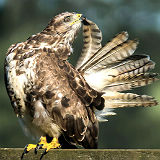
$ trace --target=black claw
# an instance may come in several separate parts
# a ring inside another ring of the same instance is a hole
[[[37,154],[37,152],[41,147],[42,149],[43,144],[37,144],[36,149],[35,147],[34,153]]]
[[[40,158],[40,160],[42,160],[43,156],[49,152],[45,151],[48,149],[45,149]]]
[[[21,156],[21,160],[23,160],[24,155],[28,153],[27,149],[28,145],[26,145],[24,150]]]

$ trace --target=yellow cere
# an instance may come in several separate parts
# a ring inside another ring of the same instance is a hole
[[[79,21],[82,15],[83,14],[76,14],[75,16],[75,20],[74,21],[69,24],[72,25],[78,21]]]

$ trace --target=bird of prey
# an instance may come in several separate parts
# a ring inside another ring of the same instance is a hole
[[[43,31],[29,37],[26,41],[12,45],[8,50],[5,61],[5,82],[8,94],[15,113],[21,122],[26,133],[30,133],[35,137],[41,139],[37,145],[31,144],[26,146],[21,158],[33,148],[36,153],[39,148],[43,148],[44,152],[41,157],[52,148],[76,148],[77,144],[86,148],[97,148],[98,140],[98,121],[105,121],[107,115],[113,115],[112,109],[122,107],[147,106],[152,106],[157,105],[157,101],[152,97],[145,95],[141,95],[130,93],[119,92],[149,84],[156,80],[157,74],[147,72],[154,68],[154,64],[147,55],[132,55],[136,48],[138,42],[134,40],[127,40],[128,36],[127,32],[123,32],[115,36],[112,40],[102,47],[101,43],[102,39],[102,33],[95,23],[85,18],[81,14],[66,12],[54,17]],[[84,44],[81,56],[75,68],[68,61],[69,55],[73,52],[72,48],[72,44],[78,32],[83,24],[83,30]]]

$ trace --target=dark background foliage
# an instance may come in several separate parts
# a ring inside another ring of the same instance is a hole
[[[143,54],[149,54],[153,60],[157,64],[154,72],[159,72],[160,68],[160,24],[160,0],[154,0],[151,1],[147,0],[136,0],[132,1],[122,0],[114,0],[116,1],[108,0],[0,0],[0,147],[22,147],[26,144],[34,141],[24,136],[20,126],[11,106],[5,89],[3,77],[3,65],[6,52],[10,45],[14,43],[26,40],[29,36],[42,30],[51,18],[61,12],[68,11],[82,13],[97,24],[103,32],[103,45],[116,34],[124,30],[128,31],[131,39],[139,38],[140,43],[136,53]],[[160,148],[160,106],[157,106],[149,108],[134,108],[120,109],[116,110],[118,116],[109,117],[109,122],[100,124],[100,129],[99,148]],[[160,100],[160,82],[153,83],[154,84],[134,90],[134,92],[141,94],[147,94],[155,97]],[[77,38],[74,44],[74,53],[70,59],[71,63],[75,64],[78,57],[81,51],[82,43],[82,38]]]

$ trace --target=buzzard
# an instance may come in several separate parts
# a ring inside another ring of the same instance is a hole
[[[98,121],[105,121],[107,115],[113,115],[112,109],[120,107],[149,106],[157,105],[157,101],[152,97],[145,95],[139,95],[131,93],[125,93],[119,92],[149,84],[156,80],[157,74],[147,72],[156,66],[147,55],[132,55],[136,49],[138,42],[135,40],[128,40],[128,32],[122,32],[114,37],[112,40],[102,47],[101,43],[102,39],[102,33],[95,23],[83,17],[81,14],[65,12],[54,17],[43,31],[29,37],[26,41],[12,45],[8,50],[5,61],[5,82],[8,94],[15,113],[23,126],[24,131],[28,134],[30,133],[35,137],[41,139],[37,145],[31,144],[26,146],[21,158],[23,159],[24,154],[35,148],[35,154],[39,148],[43,148],[44,152],[41,157],[52,148],[76,148],[77,144],[86,148],[97,148],[98,136]],[[76,67],[73,67],[67,60],[72,51],[72,44],[83,23],[83,30],[84,44],[81,56],[77,63]]]

